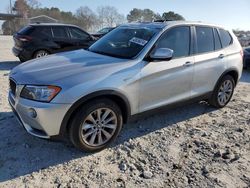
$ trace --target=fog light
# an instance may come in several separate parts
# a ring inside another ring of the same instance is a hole
[[[36,111],[32,108],[31,107],[28,111],[28,115],[32,118],[36,118],[37,116],[37,115]]]

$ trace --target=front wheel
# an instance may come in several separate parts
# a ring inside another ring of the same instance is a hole
[[[226,106],[231,99],[232,98],[235,86],[235,82],[232,76],[228,75],[226,75],[220,80],[213,92],[212,96],[209,101],[209,103],[213,106],[218,108],[222,108],[222,107]]]
[[[109,144],[116,138],[120,131],[122,127],[123,120],[122,119],[122,114],[120,109],[117,104],[112,101],[108,99],[98,99],[88,103],[81,108],[76,114],[71,124],[69,132],[70,139],[74,146],[82,150],[89,151],[91,152],[100,150],[104,148]]]

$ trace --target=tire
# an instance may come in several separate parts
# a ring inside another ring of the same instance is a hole
[[[225,75],[217,84],[210,99],[209,100],[209,104],[217,108],[222,108],[227,105],[230,101],[233,95],[235,86],[235,82],[233,77],[229,75]],[[228,86],[228,90],[226,89],[227,87],[225,86]],[[223,89],[224,87],[224,91]],[[224,101],[223,99],[224,97]],[[227,85],[228,84],[230,85]]]
[[[49,55],[49,52],[46,50],[39,50],[35,52],[33,56],[33,58],[36,58],[34,59],[44,57]]]
[[[102,99],[97,99],[86,104],[81,107],[75,115],[71,123],[69,131],[69,135],[70,139],[74,146],[80,149],[85,151],[90,152],[98,151],[106,147],[117,137],[120,132],[122,128],[123,123],[122,114],[120,109],[118,105],[111,100],[104,98]],[[98,111],[99,113],[99,119],[98,116]],[[107,123],[105,124],[105,120]]]

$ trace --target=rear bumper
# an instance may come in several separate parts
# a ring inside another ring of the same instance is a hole
[[[12,49],[12,53],[17,57],[20,55],[23,49],[21,48],[13,47]]]
[[[41,138],[47,138],[45,139],[52,138],[60,136],[59,135],[62,122],[63,119],[70,106],[69,104],[62,104],[42,103],[38,102],[20,98],[15,98],[11,92],[9,92],[9,97],[8,97],[10,105],[17,118],[22,125],[28,133],[34,136]],[[32,116],[31,110],[36,112],[36,117]]]
[[[32,59],[32,52],[30,51],[28,51],[22,48],[19,48],[15,46],[12,48],[12,53],[17,57],[21,58],[21,59],[26,61]]]

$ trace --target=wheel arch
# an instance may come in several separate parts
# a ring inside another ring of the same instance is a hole
[[[123,122],[126,123],[128,120],[131,114],[131,110],[129,101],[128,100],[124,95],[119,92],[112,90],[101,90],[103,91],[98,91],[87,95],[81,98],[73,104],[67,112],[63,119],[60,129],[60,131],[59,135],[65,135],[68,131],[69,126],[72,119],[79,108],[88,102],[92,100],[94,100],[98,98],[107,98],[115,102],[121,109],[123,118]]]
[[[238,82],[239,77],[239,73],[237,69],[233,68],[229,69],[222,73],[222,74],[218,80],[217,81],[214,87],[214,89],[215,89],[219,82],[224,76],[228,75],[232,76],[235,82],[235,86]]]

